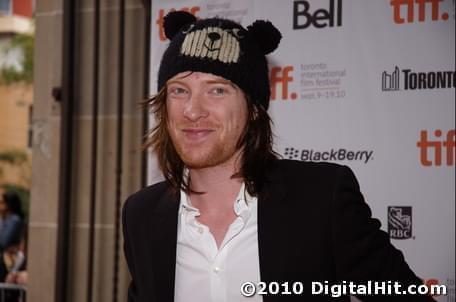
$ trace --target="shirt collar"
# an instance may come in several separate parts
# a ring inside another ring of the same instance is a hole
[[[179,211],[179,213],[182,213],[184,211],[191,212],[195,212],[199,214],[199,210],[191,204],[191,202],[188,197],[187,193],[185,193],[181,188],[181,201]]]
[[[241,215],[243,211],[247,211],[250,212],[251,210],[251,205],[254,200],[252,196],[250,195],[246,189],[244,181],[241,186],[240,190],[234,204],[234,210],[237,216],[243,216]]]
[[[252,205],[256,200],[256,198],[250,195],[246,189],[244,181],[236,198],[233,205],[234,211],[236,215],[246,219],[250,216],[250,212],[252,211]],[[196,215],[199,215],[199,210],[191,204],[191,202],[186,193],[181,189],[181,201],[179,210],[179,214],[184,211],[189,212],[195,212]]]

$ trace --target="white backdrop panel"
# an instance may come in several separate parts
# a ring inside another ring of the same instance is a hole
[[[454,301],[455,257],[455,161],[456,151],[454,146],[455,112],[455,37],[454,0],[424,2],[411,0],[394,10],[397,1],[329,0],[295,1],[256,0],[218,1],[186,1],[154,0],[152,6],[152,36],[151,43],[150,92],[155,93],[160,58],[168,42],[160,38],[161,17],[173,9],[187,9],[199,17],[217,16],[231,18],[247,26],[257,19],[268,19],[284,34],[279,48],[269,57],[273,99],[269,110],[275,125],[276,149],[283,157],[301,160],[329,160],[350,166],[358,176],[362,190],[373,211],[373,215],[381,220],[384,230],[388,232],[388,206],[403,207],[401,219],[407,220],[411,209],[411,234],[409,238],[397,239],[392,238],[393,244],[402,250],[410,264],[419,275],[427,280],[433,279],[448,286],[452,294],[436,298],[440,301]],[[151,154],[149,183],[162,179]],[[382,85],[382,76],[393,79],[396,68],[397,86]],[[304,25],[318,9],[320,15],[329,17],[312,22],[304,29]],[[427,137],[428,147],[418,147],[422,131]],[[436,77],[444,77],[437,88]],[[418,88],[420,76],[425,87]],[[398,231],[408,231],[410,226],[405,226]],[[293,20],[301,28],[293,28]]]

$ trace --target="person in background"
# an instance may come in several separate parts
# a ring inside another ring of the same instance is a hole
[[[12,191],[5,191],[4,189],[0,189],[0,237],[1,265],[4,269],[0,269],[0,281],[4,281],[8,272],[17,271],[22,267],[25,260],[24,254],[20,247],[23,238],[24,224],[24,214],[21,205],[20,199],[17,193]]]
[[[22,238],[24,213],[23,213],[19,196],[16,192],[11,191],[9,192],[4,192],[0,198],[0,248],[4,250],[11,246],[16,246],[20,244]]]

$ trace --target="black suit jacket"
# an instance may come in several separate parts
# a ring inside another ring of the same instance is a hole
[[[352,280],[359,282],[369,280],[399,280],[404,283],[420,284],[421,280],[412,272],[404,260],[402,253],[391,245],[387,234],[379,229],[380,225],[378,220],[371,218],[371,211],[361,195],[357,181],[349,168],[335,164],[298,162],[285,160],[277,160],[268,171],[266,189],[260,194],[258,202],[258,238],[261,281],[273,281],[284,282],[303,281],[308,294],[311,281],[329,281]],[[128,302],[164,302],[173,301],[176,258],[177,220],[180,196],[172,195],[168,182],[162,182],[143,189],[131,196],[124,205],[123,214],[124,247],[125,254],[132,278],[129,290]],[[349,301],[348,297],[333,298],[328,296],[313,296],[309,297],[283,296],[264,296],[264,302],[283,301]],[[363,301],[425,301],[434,301],[429,297],[384,297],[360,296]]]

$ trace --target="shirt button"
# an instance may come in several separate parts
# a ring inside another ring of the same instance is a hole
[[[220,272],[220,268],[218,267],[214,267],[213,269],[214,273],[216,273]]]
[[[204,230],[202,229],[204,228],[200,227],[199,226],[198,231],[201,235],[202,234]]]

